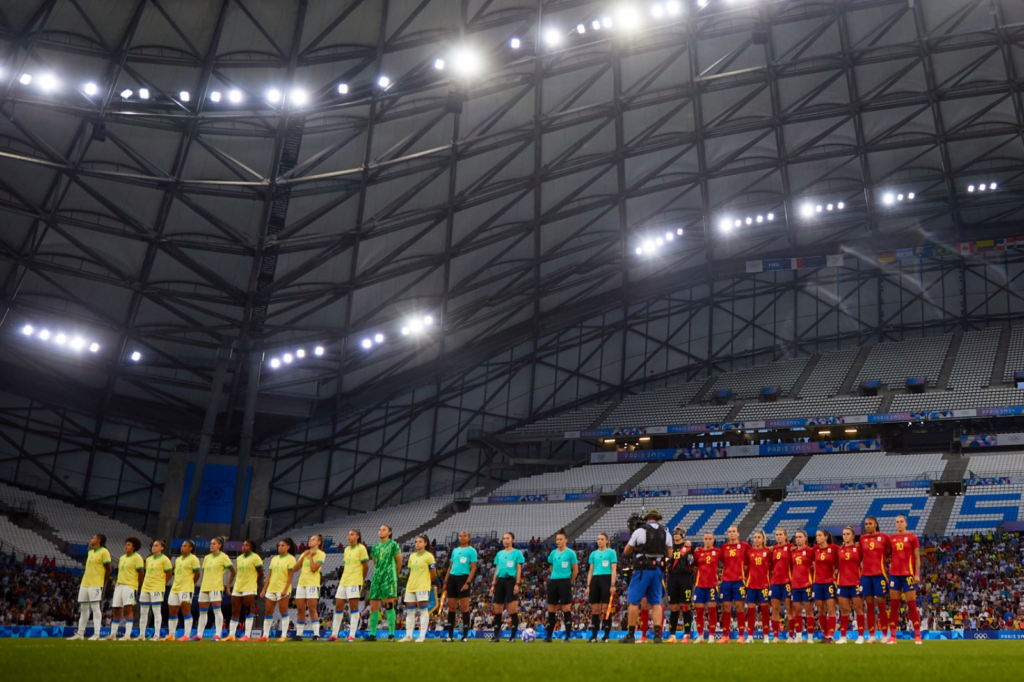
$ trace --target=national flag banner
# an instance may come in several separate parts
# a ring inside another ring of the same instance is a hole
[[[971,242],[963,242],[957,244],[957,251],[960,256],[964,256],[971,255],[974,251],[974,244]]]
[[[876,254],[876,261],[880,263],[886,263],[893,262],[896,258],[895,252],[891,251],[884,251]]]
[[[895,250],[895,256],[897,260],[905,260],[915,258],[914,248],[910,247],[911,248],[904,248]]]
[[[927,245],[925,246],[916,247],[914,249],[916,257],[921,258],[932,258],[934,254],[934,247],[931,245]]]
[[[826,255],[826,263],[828,267],[842,267],[844,263],[844,256],[841,254],[834,255]]]
[[[974,251],[977,253],[991,252],[995,250],[995,245],[994,240],[980,240],[974,243]]]
[[[937,258],[946,258],[954,256],[955,254],[953,247],[945,245],[935,245],[933,248],[933,256]]]
[[[1006,239],[995,239],[995,251],[1006,251]]]
[[[824,267],[826,264],[826,256],[814,256],[812,257],[806,257],[802,259],[802,268],[815,268]]]
[[[790,258],[790,269],[794,270],[798,270],[804,267],[804,258]]]
[[[763,261],[759,260],[755,261],[746,261],[746,273],[756,273],[763,272]]]

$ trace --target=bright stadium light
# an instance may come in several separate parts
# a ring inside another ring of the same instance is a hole
[[[404,337],[409,335],[411,330],[408,326],[403,326],[401,329],[401,333]]]
[[[364,349],[368,349],[372,348],[373,344],[372,340],[368,338],[362,340],[361,345]]]
[[[314,355],[318,356],[323,356],[325,351],[324,347],[322,346],[317,346],[314,350]]]
[[[50,337],[50,333],[48,330],[44,329],[39,332],[38,337],[40,339],[44,341],[48,340]]]
[[[349,93],[349,86],[345,83],[340,83],[337,89],[339,94],[344,95]]]
[[[34,330],[34,329],[31,325],[27,324],[22,327],[22,333],[27,336],[31,336]]]
[[[883,196],[883,203],[887,205],[891,205],[894,203],[895,199],[894,195],[891,193],[885,193]]]
[[[510,47],[516,50],[520,49],[521,45],[521,40],[517,37],[513,37],[510,41]]]
[[[297,358],[301,359],[305,357],[306,353],[304,349],[298,349],[295,354]]]
[[[150,91],[146,88],[140,88],[139,95],[140,99],[144,100],[148,100],[150,97]]]
[[[667,232],[664,237],[665,241],[670,242],[674,240],[675,235],[671,232]]]
[[[210,100],[215,103],[219,103],[222,97],[220,91],[212,91],[210,94]]]
[[[29,85],[32,81],[33,78],[31,74],[24,73],[20,76],[19,81],[22,85]]]
[[[828,203],[826,207],[827,211],[833,211],[834,207],[834,204],[830,203]]]
[[[837,209],[842,210],[846,209],[845,208],[845,203],[841,201],[837,203]]]
[[[544,38],[547,45],[551,47],[557,46],[561,41],[561,35],[556,29],[552,28],[547,30],[544,35]]]
[[[294,361],[294,357],[289,353],[285,353],[282,357],[283,361],[285,364],[289,364]]]
[[[804,204],[801,208],[801,215],[806,218],[812,217],[814,213],[814,207],[810,204]]]
[[[445,66],[445,62],[443,59],[439,58],[435,60],[434,64],[434,68],[437,70],[444,70]]]
[[[724,232],[729,232],[732,228],[733,224],[732,220],[728,218],[725,218],[720,221],[720,229]]]
[[[904,199],[904,194],[902,193],[898,193],[896,199],[897,197],[897,201],[903,201]]]
[[[134,92],[130,89],[126,89],[122,91],[121,90],[120,96],[124,99],[128,99],[132,97],[133,93]]]
[[[434,321],[432,316],[431,315],[427,315],[423,317],[423,321],[424,325],[428,326],[432,325]]]
[[[611,17],[606,16],[601,20],[602,22],[603,27],[607,29],[612,27],[613,23]]]
[[[58,333],[54,338],[55,343],[59,345],[64,345],[67,340],[67,336],[62,333]]]
[[[277,358],[275,358],[270,361],[270,366],[274,369],[278,369],[281,365],[281,361]]]
[[[821,213],[823,210],[823,206],[820,204],[819,204],[815,206],[815,210],[817,213]]]
[[[190,95],[189,91],[184,90],[179,93],[179,97],[180,101],[186,103],[190,101]]]
[[[482,62],[480,56],[474,51],[467,49],[461,49],[455,53],[453,62],[456,69],[463,75],[471,75],[478,74],[482,69]]]
[[[282,98],[281,92],[275,88],[269,89],[266,94],[266,97],[269,102],[273,104],[279,104]]]
[[[139,351],[135,351],[131,353],[130,359],[135,362],[136,362],[140,361],[142,356],[140,352]]]
[[[84,85],[83,90],[87,96],[95,96],[98,92],[98,87],[95,83],[89,82]]]
[[[997,183],[993,182],[991,184],[990,182],[989,188],[990,190],[994,190],[997,189]]]
[[[379,87],[383,89],[387,89],[391,84],[391,80],[386,76],[383,75],[379,77],[378,82]]]
[[[581,23],[577,25],[576,29],[578,34],[582,35],[586,33],[586,29],[585,25]]]
[[[915,193],[913,192],[909,192],[907,196],[907,199],[910,200],[914,200],[915,198]]]
[[[243,99],[243,95],[241,91],[236,89],[232,89],[229,93],[228,97],[230,102],[236,104],[241,103]]]
[[[656,19],[660,19],[664,16],[665,12],[664,7],[660,4],[654,4],[651,8],[651,12],[652,16]]]
[[[698,0],[697,3],[699,7],[703,8],[707,6],[709,2],[709,0]]]
[[[676,232],[677,236],[682,236],[684,233],[684,229],[682,228],[677,228]]]
[[[762,215],[757,215],[755,219],[755,222],[759,224],[763,222],[764,220],[764,216]]]
[[[597,19],[594,19],[591,24],[592,28],[596,31],[601,29],[602,27],[601,21]]]
[[[374,337],[374,340],[376,344],[380,344],[384,343],[385,339],[385,338],[384,334],[380,333],[376,333]]]
[[[80,337],[76,337],[71,341],[70,345],[75,351],[84,349],[85,341]]]
[[[94,353],[98,352],[100,348],[99,344],[94,342],[95,343],[90,344],[89,348],[90,352]]]
[[[676,16],[681,15],[682,7],[681,3],[676,0],[671,0],[666,3],[666,10],[670,16]]]
[[[304,106],[308,101],[309,97],[307,92],[301,89],[293,89],[291,93],[291,100],[294,106]]]
[[[642,247],[636,247],[635,251],[637,255],[642,255],[644,252]]]
[[[662,246],[664,245],[664,241],[663,239],[659,237],[660,238],[656,238],[655,242],[658,247]]]
[[[626,30],[633,30],[639,27],[641,20],[639,13],[632,6],[626,5],[619,8],[617,15],[617,19],[620,25]]]
[[[775,217],[774,214],[774,213],[769,212],[767,215],[767,219],[769,222],[773,221]]]

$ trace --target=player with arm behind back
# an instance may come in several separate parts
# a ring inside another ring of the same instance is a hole
[[[791,586],[792,572],[792,554],[793,546],[789,541],[787,530],[778,527],[775,531],[776,544],[772,549],[771,581],[770,588],[772,628],[774,637],[773,642],[777,643],[781,641],[781,607],[785,605],[788,625],[788,642],[792,643],[796,641],[794,636],[795,628]]]
[[[76,633],[69,640],[84,640],[90,614],[93,618],[93,635],[89,638],[92,642],[99,640],[102,623],[102,613],[101,608],[103,589],[112,572],[111,557],[109,552],[105,547],[106,535],[96,534],[90,540],[78,596],[81,612]]]
[[[131,637],[133,610],[136,600],[137,590],[143,585],[145,564],[138,552],[142,542],[136,537],[128,537],[125,543],[125,554],[119,558],[118,567],[118,574],[112,602],[113,616],[111,631],[107,639],[112,641],[117,639],[123,615],[126,629],[121,641],[129,641]]]
[[[886,568],[889,545],[889,536],[880,532],[877,518],[869,516],[864,521],[864,532],[859,539],[862,552],[861,598],[866,602],[866,615],[867,643],[875,642],[876,620],[876,606],[878,614],[878,625],[882,635],[882,641],[887,640],[889,619],[886,607],[886,598],[889,582]]]
[[[264,583],[260,596],[265,599],[265,613],[262,636],[257,640],[263,642],[269,641],[273,623],[275,612],[280,614],[281,622],[279,642],[287,642],[287,634],[289,627],[289,600],[292,588],[292,579],[297,561],[295,560],[296,547],[292,538],[284,538],[277,543],[277,553],[270,561],[269,577]]]
[[[668,568],[667,583],[670,613],[669,619],[670,635],[667,642],[675,644],[680,611],[683,615],[683,632],[682,643],[689,643],[692,626],[692,612],[690,608],[693,596],[693,559],[691,543],[685,540],[686,529],[679,527],[674,530],[672,552]]]
[[[816,533],[816,544],[814,550],[814,574],[813,597],[818,613],[819,626],[823,636],[821,643],[832,643],[836,624],[836,573],[838,569],[839,548],[834,542],[834,538],[830,532],[824,529],[819,529]]]
[[[347,536],[348,544],[344,551],[344,570],[336,592],[334,616],[332,626],[332,633],[328,641],[335,641],[339,639],[345,604],[349,607],[350,630],[346,641],[355,641],[360,618],[359,603],[369,566],[369,556],[365,546],[362,542],[360,530],[350,529]]]
[[[914,627],[915,644],[922,644],[920,617],[916,603],[917,593],[917,586],[920,582],[920,548],[917,536],[907,530],[907,518],[903,515],[898,515],[895,520],[896,532],[888,539],[891,556],[890,565],[890,612],[889,617],[890,637],[887,644],[896,644],[896,634],[899,628],[899,614],[901,597],[905,598],[908,610],[908,617]]]
[[[715,539],[714,534],[708,531],[703,534],[703,546],[694,551],[694,559],[697,575],[696,586],[694,597],[697,631],[694,643],[714,642],[717,624],[718,582],[718,569],[722,559],[721,549],[715,546]],[[704,640],[705,611],[707,611],[708,639]]]
[[[140,594],[140,608],[138,622],[138,636],[137,641],[145,641],[150,609],[153,613],[154,633],[153,640],[160,640],[160,634],[162,626],[162,605],[165,591],[169,581],[173,579],[173,572],[171,563],[164,553],[165,543],[157,538],[151,545],[151,556],[145,560],[145,575]]]
[[[740,540],[738,526],[730,526],[727,530],[728,542],[722,545],[723,569],[721,577],[720,593],[723,637],[719,643],[730,643],[732,612],[736,607],[738,636],[740,642],[744,642],[745,626],[743,615],[746,592],[745,583],[747,560],[747,552],[750,548],[749,544]]]
[[[445,580],[446,590],[448,597],[448,634],[444,641],[449,642],[454,641],[454,635],[456,612],[456,608],[461,609],[463,629],[462,642],[468,642],[468,636],[471,625],[471,617],[469,601],[470,589],[471,584],[476,575],[478,564],[478,557],[476,549],[470,545],[470,533],[464,530],[459,533],[459,546],[452,550]]]
[[[763,643],[769,643],[769,628],[770,588],[769,572],[772,556],[772,550],[767,546],[766,535],[763,530],[757,530],[753,537],[753,546],[748,549],[747,556],[748,562],[746,584],[747,632],[746,643],[753,643],[757,613],[760,608]]]
[[[839,571],[838,592],[840,611],[840,637],[835,643],[845,645],[851,621],[851,613],[854,614],[854,622],[858,630],[857,644],[862,644],[864,640],[863,635],[864,623],[863,614],[858,625],[856,615],[862,613],[861,584],[861,576],[862,550],[860,544],[855,542],[855,533],[852,527],[845,527],[843,531],[843,543],[839,550]]]

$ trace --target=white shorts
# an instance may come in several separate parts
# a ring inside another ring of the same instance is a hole
[[[102,587],[80,587],[78,595],[78,599],[79,603],[96,603],[101,601],[102,595]]]
[[[163,603],[164,593],[162,592],[142,592],[139,596],[139,603],[144,604],[159,604]]]
[[[305,587],[301,586],[296,588],[295,599],[319,599],[320,587],[318,586],[307,586]]]
[[[283,599],[287,599],[290,595],[290,593],[271,593],[267,592],[265,596],[265,599],[272,602],[277,602]]]
[[[200,591],[199,596],[198,603],[218,602],[222,601],[222,591],[216,591],[204,592]]]
[[[249,596],[255,596],[257,592],[253,591],[239,592],[231,591],[231,598],[239,598]]]
[[[422,603],[429,602],[429,598],[430,592],[428,591],[414,592],[406,591],[404,597],[405,604]]]
[[[171,593],[168,597],[168,606],[179,606],[185,604],[191,604],[193,596],[193,593]]]
[[[338,585],[335,599],[342,600],[360,599],[361,593],[361,585]]]
[[[136,601],[136,590],[129,586],[125,585],[116,585],[113,596],[112,605],[113,608],[121,608],[135,605]]]

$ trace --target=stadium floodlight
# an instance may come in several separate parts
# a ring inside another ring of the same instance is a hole
[[[670,16],[676,16],[681,15],[682,7],[681,3],[676,0],[671,0],[666,3],[666,10]]]
[[[381,75],[378,80],[379,87],[383,89],[387,89],[391,84],[391,80],[387,76]]]
[[[837,203],[837,207],[839,210],[843,210],[845,207],[845,203],[840,201],[840,202]]]
[[[684,229],[682,228],[677,228],[676,232],[677,236],[682,236],[684,233]]]
[[[22,85],[29,85],[32,81],[33,78],[31,74],[24,73],[20,76],[19,81]]]
[[[270,366],[274,369],[278,369],[281,365],[281,361],[277,358],[273,358],[270,362]]]
[[[190,101],[190,95],[189,91],[184,90],[179,93],[179,97],[180,101],[186,103]]]
[[[521,40],[517,37],[513,37],[510,41],[510,47],[516,50],[520,49],[521,45]]]
[[[986,187],[987,186],[983,183],[978,187],[978,191],[981,192],[985,191]]]
[[[834,208],[834,204],[830,203],[828,203],[826,207],[827,211],[832,211]]]
[[[647,241],[643,242],[642,246],[645,252],[649,253],[653,253],[655,249],[655,244],[651,241]]]
[[[282,96],[281,92],[275,88],[269,89],[266,94],[266,97],[269,102],[273,104],[277,104],[281,102]]]
[[[39,332],[38,337],[40,339],[44,341],[48,340],[50,337],[50,333],[48,330],[44,329]]]
[[[897,201],[903,201],[904,199],[904,194],[902,193],[898,193],[896,199],[897,197]]]
[[[468,49],[462,49],[455,53],[453,63],[460,74],[467,76],[477,74],[482,71],[482,61],[479,55],[475,51]]]
[[[991,184],[990,182],[989,188],[990,190],[994,190],[997,189],[997,183],[993,182]]]
[[[654,4],[651,8],[651,13],[654,18],[659,19],[663,17],[665,13],[664,7],[660,4]]]
[[[637,255],[642,255],[644,252],[642,247],[636,247],[635,251]]]
[[[665,238],[664,236],[665,241],[670,242],[674,240],[674,236],[676,236],[670,231],[665,233]]]
[[[130,357],[132,361],[136,362],[140,361],[142,356],[140,352],[138,351],[133,351]]]
[[[660,238],[656,238],[655,242],[658,247],[659,245],[659,247],[664,245],[664,241],[663,239],[659,237]]]
[[[617,18],[620,25],[626,30],[633,30],[639,27],[641,20],[640,16],[637,12],[634,7],[627,5],[620,7],[617,13]]]
[[[300,89],[293,89],[291,93],[291,101],[296,106],[304,106],[308,101],[309,97],[307,91]]]
[[[34,329],[31,325],[27,324],[22,327],[22,333],[27,336],[31,336],[34,330]]]
[[[439,58],[435,60],[434,64],[434,68],[437,70],[444,70],[445,66],[445,62],[443,59]]]
[[[823,210],[823,206],[820,204],[819,204],[815,206],[815,210],[817,213],[821,213]]]
[[[611,28],[613,24],[611,17],[607,16],[601,20],[604,28]]]
[[[915,193],[913,192],[909,192],[907,196],[908,200],[914,200],[915,198]]]
[[[425,326],[430,326],[432,325],[434,321],[432,316],[430,315],[425,315],[423,318],[423,322]]]
[[[99,344],[94,342],[95,343],[90,344],[89,348],[90,352],[94,353],[98,352],[100,348]]]
[[[54,338],[55,343],[59,345],[63,345],[67,342],[67,337],[62,333],[58,333]]]
[[[384,343],[385,339],[385,338],[384,334],[380,333],[376,333],[374,337],[374,340],[376,344],[380,344]]]
[[[586,33],[586,29],[585,25],[581,23],[577,25],[576,29],[578,34],[582,35]]]
[[[322,346],[317,346],[314,350],[314,355],[318,356],[323,356],[325,351],[324,347]]]
[[[361,345],[364,349],[368,349],[372,348],[373,344],[372,340],[368,338],[362,340]]]
[[[337,89],[339,94],[344,95],[349,93],[349,86],[345,83],[340,83]]]
[[[304,358],[306,354],[304,349],[298,349],[295,353],[296,357],[300,359]]]
[[[697,3],[699,7],[703,8],[707,6],[709,2],[709,0],[698,0],[698,2]]]
[[[725,218],[720,221],[720,228],[723,232],[727,232],[731,230],[733,225],[732,220],[728,218]]]
[[[745,220],[746,225],[750,225],[753,223],[753,219],[751,217],[747,217]]]
[[[222,97],[220,91],[212,91],[210,94],[210,100],[215,103],[219,103]]]
[[[762,215],[757,215],[755,219],[756,223],[761,224],[764,220],[764,216]]]
[[[801,215],[806,218],[812,217],[814,213],[814,207],[810,204],[804,204],[801,208]]]
[[[775,217],[774,214],[774,213],[769,212],[767,215],[767,219],[769,222],[773,221]]]
[[[55,90],[58,86],[58,80],[51,74],[43,74],[38,80],[38,86],[44,91],[49,92]]]
[[[561,41],[561,35],[556,29],[552,28],[546,31],[544,35],[544,39],[547,45],[551,47],[557,46]]]
[[[237,89],[232,89],[228,95],[229,101],[235,104],[241,103],[243,99],[243,95],[241,91]]]
[[[95,96],[98,92],[98,87],[95,83],[89,82],[84,85],[83,90],[87,96]]]
[[[891,205],[894,203],[895,199],[894,195],[891,193],[885,193],[883,196],[883,203],[887,205]]]
[[[967,192],[972,193],[975,191],[975,186],[972,184],[967,187]]]
[[[289,364],[294,361],[294,357],[289,353],[285,353],[282,357],[283,360],[285,364]]]
[[[144,100],[148,100],[150,97],[150,91],[146,88],[140,88],[139,95],[140,99]]]
[[[80,350],[85,346],[85,341],[80,337],[76,337],[71,341],[70,346],[75,350]]]
[[[591,22],[591,26],[593,30],[597,31],[601,29],[602,27],[600,19],[596,19]]]
[[[122,91],[121,90],[120,96],[124,99],[128,99],[132,97],[133,93],[134,92],[130,89],[126,89]]]
[[[408,326],[403,326],[401,329],[401,333],[404,337],[409,335],[411,330]]]

